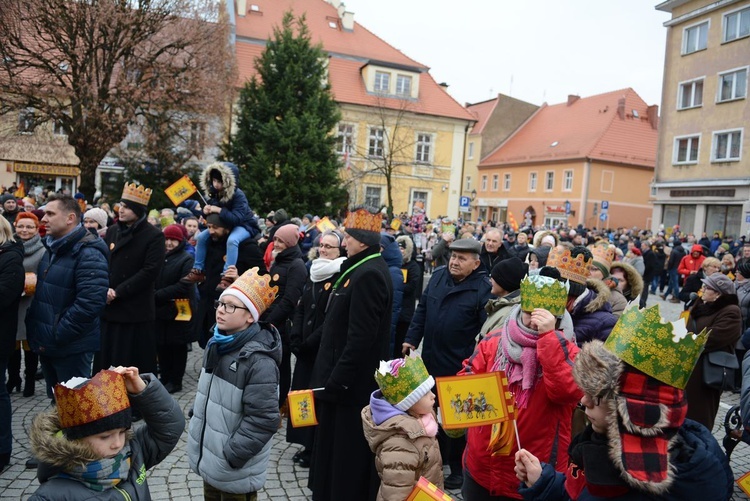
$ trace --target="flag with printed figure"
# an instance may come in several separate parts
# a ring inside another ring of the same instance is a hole
[[[741,477],[736,481],[737,483],[744,493],[750,496],[750,472],[748,472]]]
[[[440,377],[436,378],[436,384],[443,429],[449,429],[488,425],[511,420],[515,418],[515,408],[513,396],[509,390],[507,377],[502,370],[488,373],[471,375]]]
[[[314,426],[318,424],[315,410],[313,393],[312,389],[300,390],[288,392],[288,403],[289,415],[292,426],[296,428],[310,426]]]
[[[175,304],[177,311],[176,316],[174,320],[179,321],[190,321],[192,317],[192,313],[189,299],[175,299]]]
[[[441,490],[435,485],[430,482],[424,477],[421,477],[410,494],[406,499],[406,501],[452,501],[452,498]]]
[[[336,226],[330,220],[327,216],[325,216],[316,223],[316,226],[321,233],[331,230],[335,230]]]
[[[167,195],[174,205],[178,205],[197,192],[197,188],[187,175],[184,176],[165,189],[165,194]]]

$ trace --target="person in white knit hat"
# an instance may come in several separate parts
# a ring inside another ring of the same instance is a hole
[[[83,224],[86,229],[102,237],[106,236],[108,217],[107,213],[102,208],[94,207],[84,213]]]

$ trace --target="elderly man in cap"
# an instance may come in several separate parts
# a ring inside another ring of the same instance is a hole
[[[423,294],[413,318],[403,346],[404,353],[414,349],[422,342],[422,357],[430,374],[436,377],[454,375],[462,368],[462,362],[471,355],[475,347],[475,339],[487,317],[485,306],[490,297],[491,285],[486,271],[480,268],[481,243],[473,239],[459,239],[450,246],[451,256],[448,266],[436,268]],[[443,457],[447,458],[452,472],[444,481],[447,488],[458,488],[463,482],[461,458],[465,444],[465,438],[448,438],[442,431],[438,436]]]

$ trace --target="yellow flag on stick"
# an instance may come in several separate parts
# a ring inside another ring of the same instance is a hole
[[[296,428],[300,427],[313,426],[318,424],[316,417],[313,393],[312,389],[294,391],[288,392],[288,402],[289,414],[292,426]]]
[[[418,482],[410,494],[406,501],[453,501],[451,497],[438,488],[424,477],[420,477]]]
[[[750,496],[750,472],[748,472],[738,479],[736,482],[743,491],[743,492],[749,496]]]
[[[192,317],[192,313],[189,301],[189,299],[175,299],[175,305],[177,310],[177,314],[175,318],[176,321],[190,321]]]
[[[184,201],[198,191],[196,187],[187,175],[186,175],[165,189],[165,193],[176,206]]]
[[[443,429],[463,428],[493,424],[513,419],[515,415],[515,408],[512,395],[508,389],[507,379],[503,371],[498,371],[483,374],[441,377],[436,378],[436,383]]]
[[[330,220],[327,216],[325,216],[316,223],[316,225],[318,229],[321,233],[330,230],[334,230],[337,228],[336,227]]]

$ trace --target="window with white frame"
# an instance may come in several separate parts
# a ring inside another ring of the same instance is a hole
[[[403,75],[399,74],[396,80],[396,94],[402,96],[410,96],[411,94],[412,77],[407,75]]]
[[[693,81],[681,83],[679,87],[678,105],[677,109],[685,109],[702,106],[703,96],[703,78]]]
[[[469,142],[468,147],[468,159],[473,159],[474,157],[474,142]]]
[[[492,191],[498,191],[499,187],[499,174],[493,174],[492,183]]]
[[[485,175],[483,175],[481,181],[481,189],[482,191],[486,191],[487,189],[487,176]]]
[[[24,109],[19,112],[18,121],[18,132],[22,134],[32,134],[35,128],[35,114],[34,109],[29,107]]]
[[[416,190],[412,192],[412,199],[411,206],[412,208],[416,207],[420,207],[425,210],[425,213],[427,213],[428,191],[416,191]]]
[[[718,162],[727,161],[738,161],[741,157],[741,148],[743,129],[737,130],[713,132],[712,161]]]
[[[694,135],[696,136],[680,137],[675,138],[673,161],[674,164],[684,164],[697,163],[699,152],[700,135]]]
[[[689,54],[701,50],[706,49],[707,45],[707,37],[709,25],[708,21],[685,28],[683,32],[683,47],[682,54]]]
[[[351,153],[354,146],[354,125],[350,124],[340,123],[337,128],[336,145],[336,152],[340,154]]]
[[[384,144],[385,136],[384,129],[380,128],[369,128],[369,133],[368,156],[376,158],[383,158],[384,154]]]
[[[61,136],[65,136],[66,134],[62,121],[58,120],[54,121],[53,129],[53,133],[56,135]]]
[[[417,134],[416,157],[416,161],[420,163],[430,163],[431,158],[432,144],[432,137],[430,134],[422,133]]]
[[[510,191],[511,185],[511,174],[509,173],[505,173],[504,175],[504,179],[503,190],[506,191]]]
[[[381,208],[381,199],[382,187],[376,186],[365,186],[365,205],[374,208]]]
[[[745,98],[747,94],[747,74],[748,72],[747,67],[740,69],[730,71],[719,75],[718,92],[717,102],[722,102],[732,100]]]
[[[547,171],[545,174],[545,191],[552,191],[554,187],[554,171]]]
[[[532,171],[529,175],[529,191],[533,192],[536,191],[537,187],[537,173]]]
[[[724,19],[724,23],[723,42],[727,42],[746,37],[750,35],[750,7],[747,7],[740,10],[725,14]]]
[[[375,74],[374,89],[375,92],[388,93],[390,85],[390,73],[378,71],[377,70]]]
[[[573,171],[571,170],[565,170],[563,174],[564,175],[563,184],[563,191],[572,191],[573,187]]]
[[[466,180],[465,191],[471,191],[471,176],[466,176]]]

